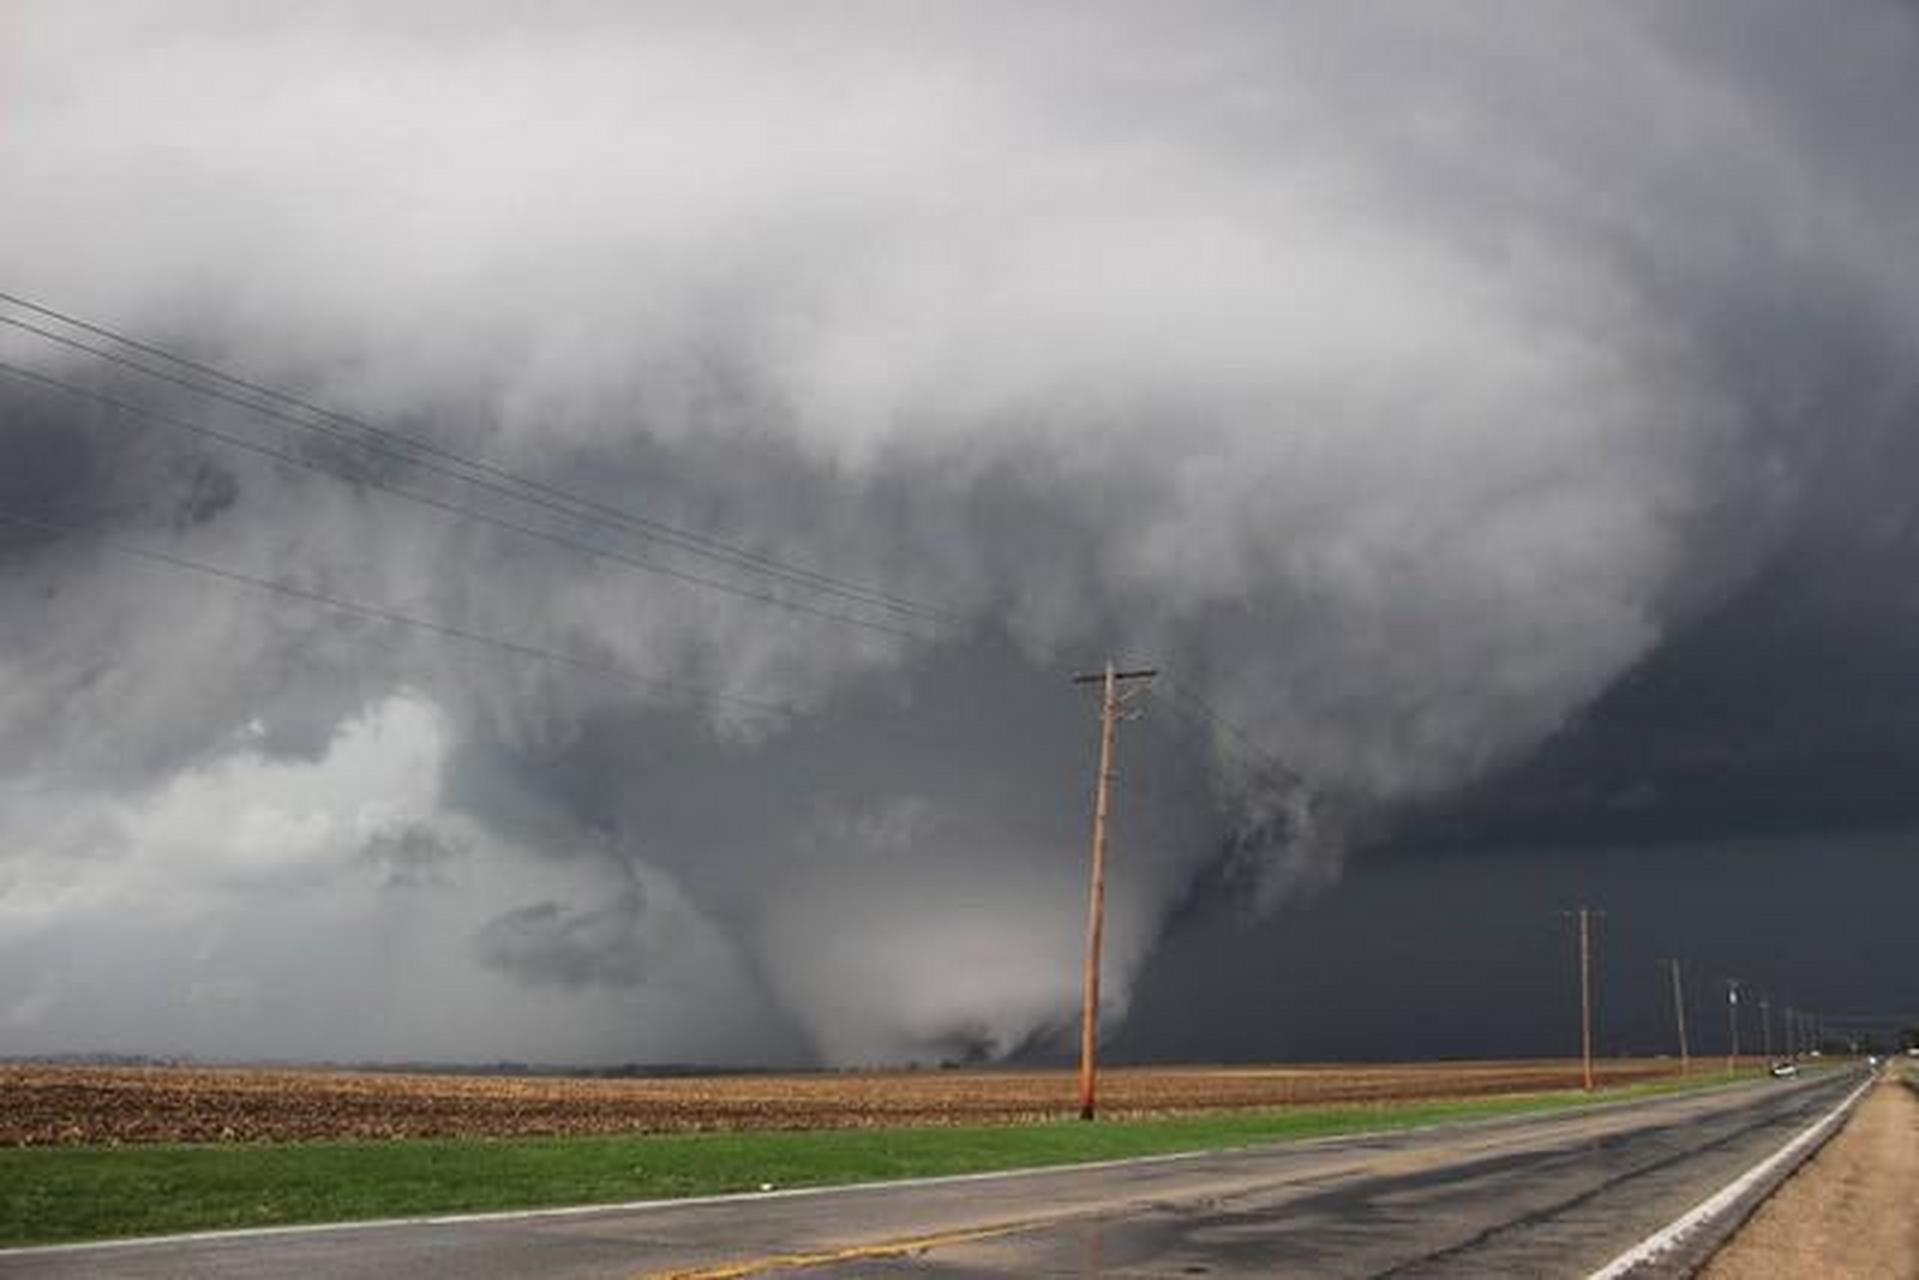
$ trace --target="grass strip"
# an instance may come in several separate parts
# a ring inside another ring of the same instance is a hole
[[[1463,1100],[1295,1107],[1089,1124],[1066,1120],[1021,1126],[765,1131],[696,1134],[249,1145],[0,1148],[0,1245],[12,1246],[213,1230],[678,1197],[1004,1170],[1219,1149],[1548,1111],[1594,1102],[1594,1096],[1574,1091]],[[1605,1090],[1598,1101],[1624,1100],[1725,1083],[1725,1076],[1697,1076]]]

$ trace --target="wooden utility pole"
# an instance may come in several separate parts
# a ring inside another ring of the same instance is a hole
[[[1575,911],[1560,912],[1563,916],[1577,919],[1579,939],[1579,976],[1581,1019],[1583,1076],[1585,1090],[1589,1092],[1595,1088],[1593,1058],[1591,971],[1591,923],[1594,918],[1603,917],[1605,913],[1582,905]]]
[[[1685,1007],[1681,977],[1681,961],[1673,957],[1665,962],[1670,970],[1673,1001],[1677,1028],[1682,1075],[1689,1075],[1690,1060]]]
[[[1579,931],[1582,1032],[1583,1085],[1585,1091],[1592,1092],[1595,1086],[1593,1065],[1591,980],[1591,948],[1590,921],[1592,913],[1588,907],[1582,906],[1578,909]]]
[[[1763,1052],[1768,1064],[1772,1058],[1772,1050],[1770,1016],[1770,999],[1769,995],[1762,993],[1759,999],[1759,1007],[1761,1016]]]
[[[1101,736],[1098,773],[1095,794],[1090,895],[1086,943],[1079,1088],[1081,1120],[1091,1120],[1095,1118],[1101,954],[1103,937],[1105,875],[1115,743],[1121,705],[1120,687],[1123,682],[1147,680],[1157,674],[1155,669],[1118,670],[1109,658],[1102,673],[1074,676],[1074,684],[1100,684],[1102,688]]]

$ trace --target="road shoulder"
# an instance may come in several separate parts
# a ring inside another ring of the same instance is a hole
[[[1911,1211],[1919,1189],[1919,1094],[1890,1074],[1872,1089],[1842,1130],[1784,1184],[1710,1262],[1701,1274],[1708,1280],[1754,1280],[1785,1275],[1837,1277],[1919,1277],[1919,1216]]]

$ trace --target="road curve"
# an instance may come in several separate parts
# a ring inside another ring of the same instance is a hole
[[[1797,1082],[1762,1081],[1703,1093],[1399,1133],[1081,1167],[853,1188],[566,1211],[202,1236],[143,1242],[0,1252],[0,1277],[284,1277],[311,1280],[393,1276],[528,1277],[747,1276],[805,1268],[812,1274],[971,1276],[1412,1276],[1585,1275],[1715,1191],[1830,1109],[1860,1082],[1850,1071]]]

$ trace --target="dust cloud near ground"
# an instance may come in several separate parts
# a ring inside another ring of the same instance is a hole
[[[1840,1133],[1778,1191],[1701,1273],[1708,1280],[1757,1280],[1782,1276],[1859,1277],[1919,1277],[1919,1215],[1914,1212],[1915,1193],[1919,1193],[1919,1095],[1895,1075],[1889,1075],[1868,1096]]]

